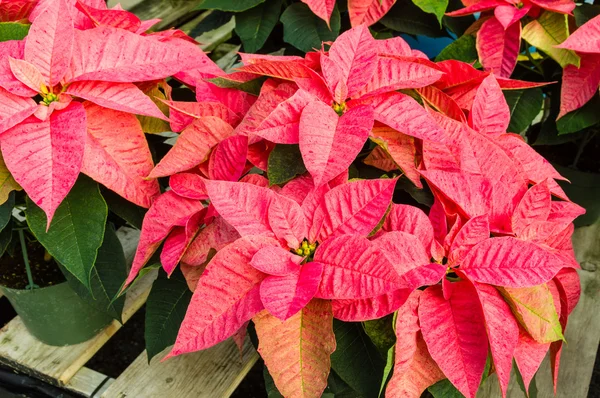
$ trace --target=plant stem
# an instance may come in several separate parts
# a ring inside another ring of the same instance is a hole
[[[27,290],[29,290],[40,287],[38,285],[34,284],[31,270],[30,265],[28,258],[27,249],[23,229],[18,230],[22,253],[22,254],[27,274],[28,281],[29,283],[26,287]]]

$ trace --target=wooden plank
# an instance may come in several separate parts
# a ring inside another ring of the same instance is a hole
[[[90,398],[95,398],[100,397],[103,392],[114,382],[114,379],[110,377],[86,367],[82,367],[65,386],[65,388],[78,394]]]
[[[241,361],[239,349],[231,339],[209,349],[168,359],[163,362],[159,362],[168,352],[169,348],[152,360],[152,364],[148,365],[146,352],[142,353],[108,389],[101,397],[106,398],[118,398],[133,397],[156,398],[170,397],[185,398],[212,398],[229,397],[250,370],[258,358],[257,354],[248,338],[244,344]]]
[[[30,335],[19,317],[16,317],[0,330],[0,362],[52,384],[65,385],[83,366],[123,325],[115,320],[96,336],[88,341],[75,345],[63,347],[50,346],[42,343]],[[156,270],[147,274],[130,289],[126,296],[122,317],[124,322],[128,321],[145,302],[147,298],[153,282],[157,275]],[[123,246],[127,258],[131,258],[139,239],[139,231],[129,228],[121,228],[117,233]]]
[[[577,258],[583,269],[579,271],[582,292],[580,300],[570,317],[565,336],[567,342],[563,347],[556,398],[587,398],[595,361],[600,339],[600,318],[597,313],[600,308],[600,223],[588,227],[578,228],[573,235],[573,242]],[[539,398],[550,398],[554,397],[552,380],[548,356],[541,365],[536,377]],[[501,396],[497,380],[495,375],[487,380],[479,390],[478,397],[484,398]],[[521,398],[525,397],[516,382],[516,378],[512,376],[507,397],[512,398]]]

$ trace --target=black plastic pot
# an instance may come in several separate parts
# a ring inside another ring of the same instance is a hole
[[[53,286],[30,290],[13,289],[0,286],[0,289],[8,299],[30,333],[45,344],[56,346],[63,346],[77,344],[88,340],[94,336],[110,323],[113,319],[108,315],[98,311],[85,302],[69,287],[68,283],[64,282]]]

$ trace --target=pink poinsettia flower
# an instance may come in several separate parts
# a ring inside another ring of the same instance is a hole
[[[49,0],[48,5],[35,19],[25,40],[0,43],[0,47],[4,50],[0,63],[0,95],[5,106],[0,117],[0,141],[5,162],[14,177],[36,203],[46,212],[49,224],[55,210],[69,191],[81,171],[138,205],[149,207],[153,197],[158,194],[158,186],[155,181],[143,180],[152,168],[152,160],[141,128],[129,119],[120,132],[130,138],[116,140],[108,136],[115,133],[111,123],[111,117],[128,118],[128,113],[166,119],[151,99],[132,83],[162,79],[194,64],[197,57],[190,55],[180,47],[143,37],[124,30],[103,26],[83,31],[74,29],[72,14],[76,11],[64,0]],[[22,142],[36,142],[39,146],[32,157],[30,147],[23,146]]]
[[[521,25],[520,20],[526,16],[536,18],[542,10],[565,14],[571,14],[576,5],[573,0],[480,0],[476,1],[462,1],[467,7],[445,15],[457,17],[482,12],[482,19],[489,14],[477,32],[477,49],[481,63],[486,70],[490,70],[503,77],[509,77],[516,65],[521,43]]]
[[[561,44],[556,47],[576,51],[581,57],[581,63],[579,69],[574,65],[569,65],[564,68],[561,93],[561,102],[559,118],[572,111],[579,108],[589,101],[593,96],[597,94],[600,83],[600,42],[598,39],[598,32],[600,29],[600,17],[598,15],[580,27]]]

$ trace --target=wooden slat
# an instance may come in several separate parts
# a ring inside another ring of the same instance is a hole
[[[105,390],[115,381],[110,377],[86,367],[82,367],[65,386],[65,388],[85,397],[92,398],[99,398]]]
[[[556,398],[587,398],[600,338],[600,318],[597,313],[600,308],[600,223],[588,227],[578,228],[573,235],[573,242],[577,258],[583,269],[579,271],[582,292],[580,300],[569,319],[565,336],[567,342],[563,347],[561,358],[557,393]],[[552,380],[548,356],[542,364],[536,376],[536,383],[539,391],[538,398],[550,398],[554,397]],[[477,396],[481,398],[495,398],[501,396],[496,376],[492,375],[482,386]],[[516,382],[516,378],[512,376],[507,397],[512,398],[521,398],[525,397]]]
[[[240,352],[233,341],[228,340],[209,349],[168,359],[163,362],[159,361],[168,353],[168,349],[153,359],[152,363],[148,365],[146,352],[142,353],[108,389],[101,398],[116,398],[133,397],[156,398],[170,397],[185,398],[225,398],[230,396],[258,359],[258,355],[247,338],[243,348],[242,361],[240,361]]]
[[[65,385],[83,366],[122,326],[118,321],[114,321],[93,338],[80,344],[63,347],[50,346],[42,343],[29,334],[20,317],[16,317],[0,330],[0,362],[50,383],[58,385]],[[154,271],[147,274],[131,288],[127,294],[122,315],[123,322],[127,322],[145,302],[157,273]],[[122,229],[117,232],[123,246],[127,258],[131,258],[139,239],[139,231],[128,228]]]

